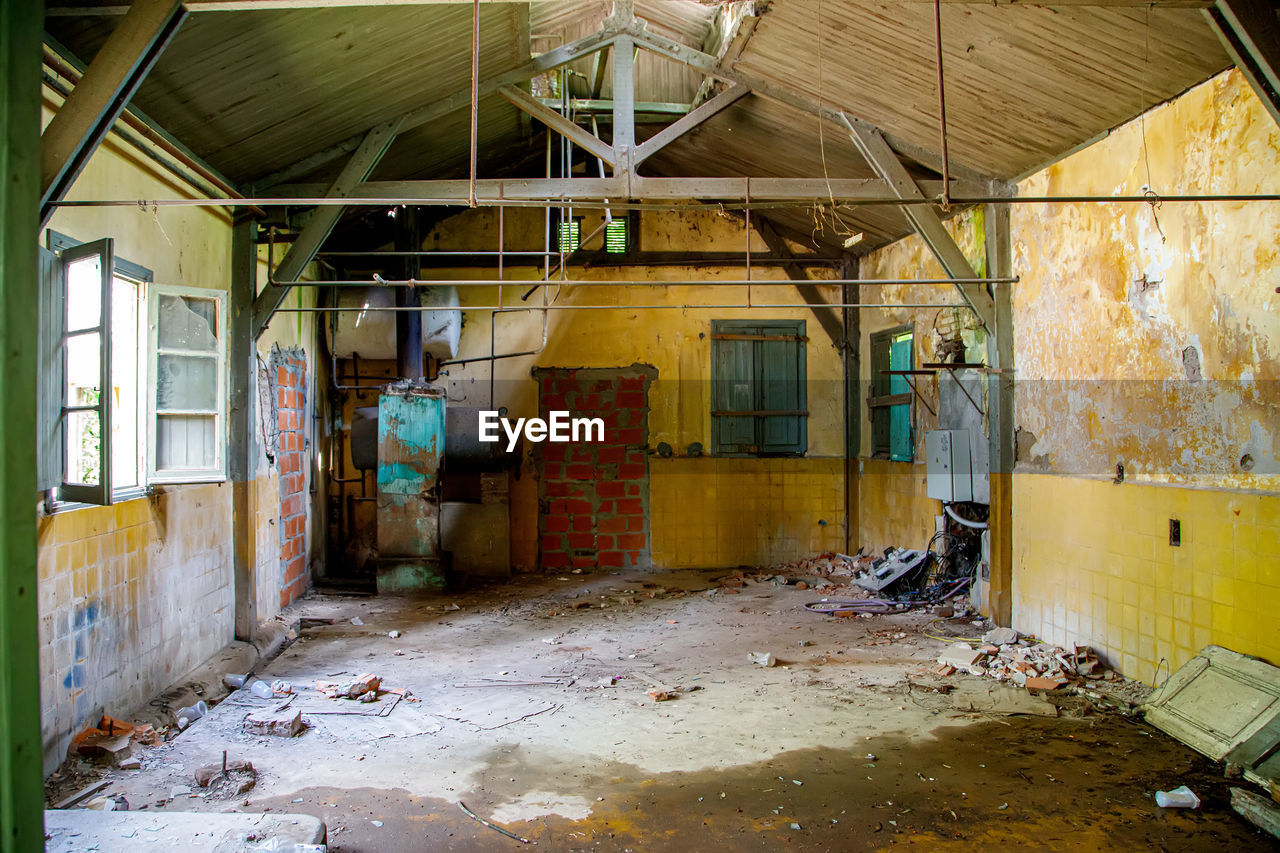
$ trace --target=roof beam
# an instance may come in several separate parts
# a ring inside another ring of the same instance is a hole
[[[734,84],[728,89],[693,110],[647,140],[635,149],[631,163],[633,168],[656,153],[669,144],[736,102],[750,92],[749,88],[741,84]]]
[[[876,129],[858,125],[846,120],[846,125],[851,138],[873,169],[885,180],[901,200],[922,200],[928,198],[912,178],[880,132]],[[941,219],[932,207],[925,205],[903,205],[901,209],[914,230],[919,234],[949,277],[959,279],[977,279],[978,275],[944,226]],[[982,285],[972,282],[957,282],[956,287],[990,333],[995,333],[995,308],[993,298]]]
[[[614,149],[596,136],[578,125],[562,114],[546,106],[527,92],[514,86],[507,85],[497,88],[497,93],[522,111],[541,122],[552,130],[595,157],[611,164],[615,164]]]
[[[614,174],[632,175],[634,170],[631,161],[635,144],[635,119],[634,70],[635,48],[633,40],[627,36],[620,36],[614,41],[613,60],[613,120],[612,133]],[[629,2],[615,4],[615,16],[630,12]]]
[[[1257,0],[1219,0],[1203,12],[1212,25],[1224,47],[1275,121],[1280,124],[1280,24],[1274,3]]]
[[[830,122],[843,129],[845,114],[838,109],[834,109],[803,93],[766,79],[731,68],[722,68],[715,57],[646,30],[641,21],[633,21],[626,30],[637,45],[691,67],[703,73],[731,82],[745,85],[755,94],[812,114]],[[887,133],[880,131],[898,152],[934,170],[941,170],[941,156],[935,152]],[[970,182],[973,187],[982,187],[980,194],[992,186],[1004,186],[1005,182],[952,160],[950,170],[952,178]],[[875,127],[865,121],[850,119],[867,127]],[[953,190],[952,195],[960,195]]]
[[[479,204],[501,201],[561,202],[633,199],[642,200],[702,200],[734,203],[782,201],[819,202],[880,203],[902,200],[886,180],[875,178],[822,178],[662,177],[620,176],[609,178],[538,178],[478,179],[476,189]],[[307,205],[323,197],[338,199],[345,205],[372,205],[414,204],[418,206],[468,204],[468,180],[363,181],[344,194],[327,193],[322,185],[307,184],[280,186],[281,192],[270,199],[271,203]],[[941,192],[941,181],[921,181],[918,186],[931,197]]]
[[[229,12],[358,7],[457,5],[472,5],[473,0],[186,0],[184,5],[192,12]],[[1152,7],[1163,8],[1205,8],[1213,5],[1213,0],[1055,0],[1051,3],[1032,4],[1022,0],[941,0],[946,5],[974,5],[1006,7],[1011,9],[1038,8],[1048,5],[1055,7],[1138,8]],[[131,7],[124,3],[100,4],[70,2],[49,5],[45,14],[52,16],[122,15]],[[484,4],[505,3],[527,4],[530,0],[483,0]],[[900,2],[930,3],[934,0],[900,0]]]
[[[673,115],[678,116],[687,114],[692,111],[690,105],[678,102],[665,102],[637,101],[634,106],[636,115],[647,114],[663,116]],[[613,105],[612,99],[584,98],[574,98],[569,101],[569,108],[575,113],[600,113],[602,119],[612,113]],[[560,98],[538,98],[539,102],[551,109],[555,109],[561,105]],[[603,55],[603,50],[596,55]]]
[[[591,88],[591,99],[600,99],[602,92],[608,65],[609,49],[606,48],[596,52],[594,60]]]
[[[54,203],[62,199],[100,142],[112,128],[142,81],[188,14],[179,0],[137,0],[112,31],[94,59],[44,131],[41,138],[41,225],[47,222],[54,210]]]
[[[269,272],[272,278],[287,282],[295,281],[313,259],[346,210],[341,204],[316,207],[311,219],[304,227],[276,269]],[[327,192],[327,197],[339,197],[351,192],[366,179],[390,147],[399,130],[401,120],[397,119],[370,130],[360,146],[348,161]],[[275,312],[292,290],[291,286],[276,287],[268,284],[267,288],[255,298],[253,306],[254,338],[260,337]]]
[[[480,81],[477,94],[482,97],[495,93],[500,87],[518,84],[545,72],[581,58],[612,44],[616,32],[607,27],[590,35],[542,54],[516,68]],[[254,182],[252,194],[304,175],[356,149],[367,134],[359,134],[301,159]],[[398,116],[402,133],[439,119],[453,112],[469,107],[471,103],[471,91],[459,92]]]
[[[729,6],[721,6],[718,15],[735,14],[737,9],[743,9],[736,22],[732,33],[715,51],[719,68],[732,68],[738,60],[755,30],[760,19],[759,15],[745,11],[743,4],[734,4]],[[706,76],[693,100],[693,106],[698,106],[710,98],[715,86],[715,77]],[[711,45],[704,43],[704,47],[711,48]]]

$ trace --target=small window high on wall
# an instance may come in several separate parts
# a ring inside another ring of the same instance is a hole
[[[868,404],[872,428],[872,457],[911,462],[914,457],[914,442],[912,432],[912,392],[905,375],[898,372],[912,370],[914,366],[913,342],[914,334],[912,326],[902,326],[870,334],[872,392]]]
[[[56,505],[107,504],[141,496],[149,483],[215,481],[225,477],[225,326],[223,294],[213,291],[154,285],[150,271],[116,257],[111,239],[82,244],[51,231],[48,250],[41,250],[40,337],[42,372],[38,391],[39,443],[37,458],[40,487],[51,492]]]

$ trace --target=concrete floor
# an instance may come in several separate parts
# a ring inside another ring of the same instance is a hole
[[[833,620],[800,609],[822,594],[750,581],[736,593],[707,591],[714,573],[665,573],[519,578],[507,586],[430,601],[314,596],[295,606],[296,616],[337,620],[307,631],[262,673],[301,686],[370,670],[419,701],[401,701],[385,716],[309,715],[312,726],[295,739],[248,736],[240,724],[253,701],[236,694],[167,745],[145,749],[144,770],[107,774],[134,808],[311,813],[327,823],[331,851],[493,850],[523,847],[463,815],[457,802],[547,849],[678,851],[732,849],[862,850],[912,843],[932,850],[1029,849],[1247,850],[1274,844],[1229,810],[1227,784],[1214,764],[1143,724],[1092,709],[1078,697],[1053,702],[967,674],[942,679],[931,671],[943,643],[922,635],[973,636],[970,623],[916,614]],[[217,802],[172,792],[200,765],[221,761],[223,751],[259,770],[258,785],[243,798]],[[1205,802],[1196,812],[1160,810],[1151,795],[1182,784],[1190,785]],[[780,666],[766,669],[748,662],[749,651],[772,651]],[[648,690],[699,687],[660,704]],[[555,682],[518,687],[510,681]]]

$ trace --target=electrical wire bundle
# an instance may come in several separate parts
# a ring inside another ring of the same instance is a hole
[[[965,515],[959,515],[951,505],[944,507],[948,521],[946,529],[936,532],[925,546],[929,556],[921,564],[894,583],[897,593],[889,597],[861,599],[827,599],[802,605],[809,612],[828,614],[857,612],[874,613],[900,612],[942,603],[966,591],[974,580],[981,557],[981,535],[986,526],[985,521],[975,521],[965,516],[985,516],[987,508],[976,504],[965,504]]]

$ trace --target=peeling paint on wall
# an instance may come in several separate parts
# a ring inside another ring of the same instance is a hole
[[[1239,461],[1244,453],[1273,460],[1280,449],[1275,437],[1250,425],[1280,422],[1280,317],[1275,287],[1280,281],[1280,203],[1195,203],[1019,206],[1013,212],[1015,267],[1021,279],[1014,292],[1018,424],[1038,435],[1037,451],[1055,474],[1106,477],[1118,458],[1125,460],[1129,479],[1218,487],[1275,489],[1280,483],[1265,465],[1246,470]],[[1149,184],[1158,194],[1273,192],[1280,169],[1280,133],[1236,71],[1217,77],[1145,116],[1145,130],[1136,122],[1022,183],[1020,195],[1139,193]]]

